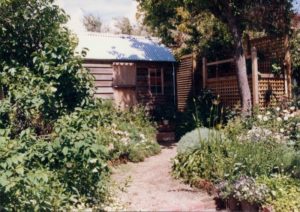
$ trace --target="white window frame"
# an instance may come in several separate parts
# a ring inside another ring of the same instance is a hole
[[[150,93],[154,96],[160,95],[164,95],[164,75],[163,68],[148,68],[148,84]],[[160,75],[161,79],[161,91],[160,93],[154,92],[156,93],[152,93],[151,86],[151,72],[155,72],[155,74],[156,76],[156,72],[159,70],[160,70],[161,76]]]

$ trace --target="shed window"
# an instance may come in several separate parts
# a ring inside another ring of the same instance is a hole
[[[162,95],[164,93],[163,84],[163,69],[149,69],[149,84],[150,90],[153,96],[154,95]]]

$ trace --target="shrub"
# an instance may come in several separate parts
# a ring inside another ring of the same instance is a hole
[[[278,175],[279,176],[271,177],[267,177],[263,176],[258,178],[257,181],[259,183],[265,185],[269,188],[269,194],[267,199],[265,203],[266,206],[270,206],[272,207],[274,211],[298,211],[300,208],[300,181],[286,176],[282,176]]]
[[[38,139],[30,130],[23,131],[19,138],[12,140],[8,137],[9,131],[1,130],[0,141],[0,167],[0,204],[3,209],[8,211],[21,210],[28,210],[43,211],[52,209],[53,210],[60,210],[66,208],[74,197],[68,192],[66,187],[63,183],[59,181],[58,173],[51,171],[49,166],[43,166],[43,161],[48,160],[44,153],[49,143]]]
[[[107,161],[117,159],[122,156],[127,156],[127,159],[137,162],[142,161],[146,157],[156,154],[160,151],[160,146],[154,140],[155,130],[145,115],[137,109],[136,116],[130,115],[128,111],[122,112],[114,108],[110,102],[95,100],[84,108],[76,108],[74,112],[69,115],[63,116],[55,123],[52,134],[39,136],[29,129],[22,131],[15,139],[10,138],[10,129],[0,131],[0,194],[1,198],[0,205],[7,210],[12,210],[16,208],[24,210],[64,210],[79,204],[92,205],[101,205],[106,199],[108,191],[107,183],[110,173]]]
[[[188,132],[194,129],[202,126],[210,128],[215,127],[219,128],[223,124],[226,122],[226,118],[228,114],[228,112],[222,105],[220,101],[219,96],[216,96],[212,91],[208,90],[202,90],[194,99],[190,99],[188,102],[187,108],[185,112],[177,114],[177,124],[176,128],[177,137],[179,138]]]
[[[250,203],[261,204],[265,203],[270,191],[269,192],[269,188],[266,185],[257,183],[255,179],[251,177],[246,176],[242,176],[237,179],[233,181],[223,181],[217,185],[217,188],[219,196],[223,199],[227,199],[230,197],[232,197],[240,201],[246,201]]]
[[[181,177],[191,183],[200,178],[210,180],[214,182],[225,179],[235,179],[242,175],[253,177],[264,175],[270,175],[284,170],[288,172],[293,170],[295,168],[293,162],[296,156],[296,154],[293,149],[281,144],[277,144],[244,142],[227,141],[219,138],[211,139],[210,142],[202,142],[200,147],[191,153],[185,154],[178,154],[175,159],[173,165],[173,172],[176,177]]]
[[[198,148],[200,148],[201,141],[205,141],[208,142],[210,138],[221,137],[221,134],[217,131],[213,129],[203,128],[198,128],[186,134],[178,141],[177,151],[179,154],[183,153],[187,153],[192,151]]]
[[[242,120],[239,118],[229,121],[228,125],[224,128],[224,132],[229,138],[241,141],[266,142],[272,142],[281,143],[293,146],[297,151],[299,146],[300,130],[300,126],[299,124],[300,118],[296,111],[296,107],[292,106],[285,109],[281,109],[280,107],[269,109],[268,110],[254,115],[254,117]]]
[[[68,19],[64,11],[54,4],[54,0],[11,0],[0,3],[0,40],[0,89],[4,90],[5,98],[0,101],[0,210],[15,211],[52,211],[71,210],[78,205],[92,206],[106,200],[109,171],[108,161],[118,158],[123,155],[131,155],[132,160],[140,160],[159,151],[159,147],[155,142],[155,129],[142,108],[137,108],[127,111],[118,110],[109,102],[92,99],[93,76],[83,67],[81,55],[74,52],[76,47],[76,39],[64,25]]]
[[[133,162],[139,162],[144,161],[145,158],[158,154],[161,150],[159,144],[152,142],[145,142],[143,143],[139,143],[130,145],[128,151],[128,159]]]

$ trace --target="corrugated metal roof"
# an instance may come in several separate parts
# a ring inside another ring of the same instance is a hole
[[[124,35],[120,35],[97,33],[86,33],[82,34],[78,34],[79,44],[76,50],[81,51],[84,47],[89,49],[86,56],[86,59],[112,60],[121,61],[155,61],[174,62],[176,61],[173,55],[169,49],[163,45],[159,44],[159,40],[156,38],[150,38],[138,36]]]

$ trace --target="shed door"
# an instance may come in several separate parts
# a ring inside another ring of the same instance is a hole
[[[117,105],[123,109],[127,107],[131,107],[137,104],[136,93],[136,65],[132,63],[114,63],[113,66],[113,77],[114,97]]]
[[[113,84],[115,88],[120,87],[120,88],[129,87],[135,87],[136,85],[136,68],[135,64],[131,63],[114,63],[113,66],[114,71],[113,72]]]

